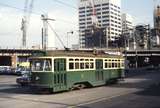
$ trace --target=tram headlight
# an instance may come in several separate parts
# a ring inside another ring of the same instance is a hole
[[[40,79],[37,75],[35,79],[35,80],[39,80]]]

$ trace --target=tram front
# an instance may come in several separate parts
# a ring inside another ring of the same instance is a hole
[[[47,57],[48,58],[44,57],[38,57],[36,58],[32,58],[30,59],[31,71],[32,71],[31,74],[31,85],[32,87],[41,88],[53,88],[53,73],[52,58],[50,57],[51,58]]]

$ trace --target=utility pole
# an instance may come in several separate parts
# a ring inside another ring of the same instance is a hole
[[[106,27],[106,47],[108,50],[108,46],[109,36],[108,37],[109,33],[108,35],[109,27]]]
[[[47,13],[46,15],[41,15],[41,17],[43,21],[42,35],[42,49],[47,50],[48,44],[48,20],[56,21],[53,19],[48,18],[48,17]]]

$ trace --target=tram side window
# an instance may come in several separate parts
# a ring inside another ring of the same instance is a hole
[[[85,68],[88,69],[89,69],[89,63],[87,63],[89,62],[85,63]]]
[[[109,68],[113,67],[112,66],[112,63],[109,63]]]
[[[74,63],[69,63],[69,69],[74,69]]]
[[[108,66],[107,62],[106,64],[105,62],[105,68],[109,67]]]
[[[84,63],[80,63],[80,69],[84,69]]]
[[[79,63],[75,63],[75,69],[79,69]]]
[[[120,69],[120,62],[118,62],[118,66]]]
[[[118,66],[117,61],[115,64],[115,68],[119,67]]]
[[[115,63],[112,63],[112,68],[116,67],[115,66]]]
[[[94,67],[94,63],[90,63],[90,69],[93,69]]]

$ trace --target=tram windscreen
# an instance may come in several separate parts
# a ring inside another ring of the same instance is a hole
[[[52,64],[51,59],[32,59],[31,62],[31,67],[32,71],[52,71]]]

